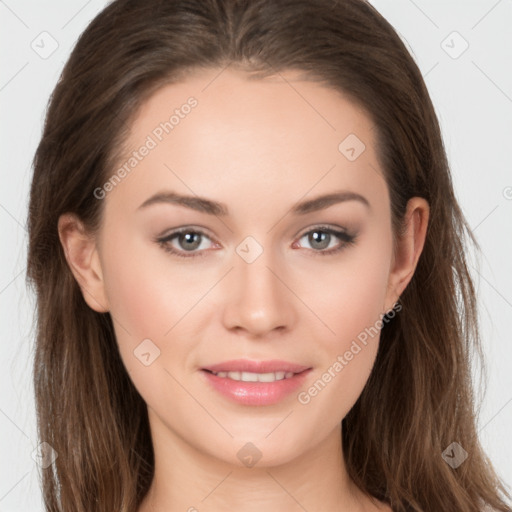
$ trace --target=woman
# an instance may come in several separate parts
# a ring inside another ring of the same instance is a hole
[[[377,511],[508,510],[506,486],[497,478],[477,439],[469,362],[472,348],[479,349],[474,290],[465,260],[465,236],[475,242],[455,198],[436,115],[419,70],[393,28],[366,1],[256,0],[158,1],[116,0],[94,19],[78,41],[52,97],[43,135],[35,156],[29,218],[29,276],[38,291],[38,333],[34,375],[40,436],[59,456],[42,477],[46,510],[84,511],[273,510]]]

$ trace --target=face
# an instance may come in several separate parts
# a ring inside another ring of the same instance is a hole
[[[251,442],[261,455],[260,466],[287,462],[322,442],[334,431],[357,400],[369,376],[377,354],[381,314],[393,307],[408,269],[395,267],[388,189],[375,155],[373,124],[367,115],[340,93],[288,71],[278,78],[250,80],[242,72],[211,70],[194,74],[182,83],[164,86],[144,104],[134,121],[127,145],[128,151],[104,187],[95,193],[105,208],[93,255],[97,262],[97,282],[89,285],[88,303],[98,311],[102,303],[111,314],[122,359],[132,381],[147,404],[153,431],[163,432],[206,455],[241,466],[240,449]],[[332,198],[314,201],[324,195]]]

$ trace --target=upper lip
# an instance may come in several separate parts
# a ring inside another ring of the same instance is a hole
[[[280,360],[257,361],[245,359],[240,359],[236,360],[231,360],[207,366],[201,369],[217,373],[218,372],[228,372],[235,371],[257,373],[269,373],[282,371],[287,372],[299,373],[310,368],[306,366]]]

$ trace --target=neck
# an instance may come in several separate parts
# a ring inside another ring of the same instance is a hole
[[[348,477],[343,458],[341,440],[341,425],[330,433],[319,445],[291,460],[277,465],[261,467],[257,464],[252,467],[237,466],[212,457],[207,453],[189,445],[178,435],[166,427],[149,409],[155,459],[155,472],[151,487],[138,512],[200,512],[204,510],[239,510],[245,512],[291,512],[309,510],[324,510],[346,512],[361,512],[364,497]]]

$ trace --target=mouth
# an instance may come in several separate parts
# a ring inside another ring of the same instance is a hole
[[[282,400],[304,383],[305,377],[313,368],[284,361],[265,361],[233,360],[200,369],[211,387],[225,397],[244,405],[269,405],[277,403]]]

